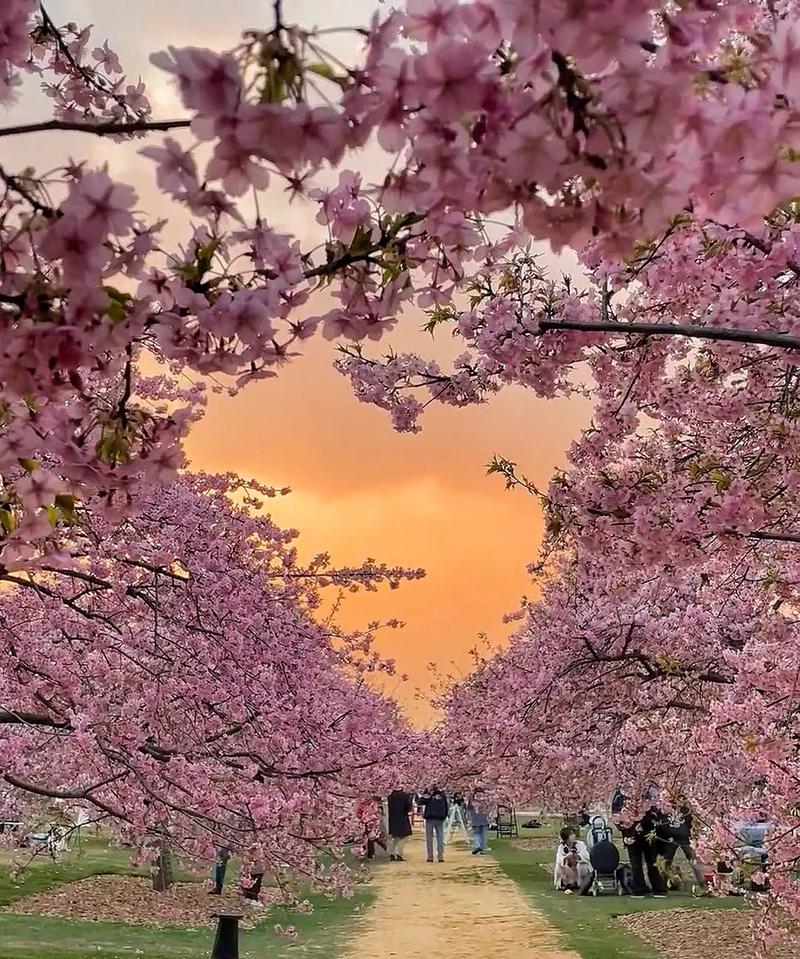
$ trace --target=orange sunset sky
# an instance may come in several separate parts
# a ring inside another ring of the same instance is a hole
[[[367,557],[427,569],[427,579],[403,585],[399,591],[350,598],[341,617],[347,626],[375,618],[400,617],[408,626],[380,636],[380,651],[393,657],[410,682],[391,686],[415,719],[423,722],[430,714],[414,692],[430,684],[429,662],[446,672],[463,670],[479,632],[499,641],[507,633],[501,619],[531,587],[524,568],[536,555],[542,522],[535,501],[520,492],[506,492],[500,479],[485,476],[485,465],[495,452],[509,457],[540,484],[564,461],[566,447],[589,417],[586,405],[577,400],[541,401],[519,389],[507,390],[487,405],[463,410],[433,408],[423,418],[423,433],[414,436],[394,434],[385,413],[355,401],[345,380],[331,368],[335,348],[319,340],[275,379],[249,386],[239,396],[213,395],[205,419],[195,428],[187,447],[193,468],[237,472],[277,486],[291,486],[293,494],[269,505],[277,522],[301,530],[301,551],[307,555],[325,550],[344,565]],[[265,0],[50,0],[47,7],[57,22],[95,23],[95,40],[109,39],[130,76],[146,79],[156,118],[172,118],[183,112],[172,85],[148,61],[148,54],[169,44],[208,46],[219,50],[233,45],[244,28],[263,28],[271,23],[271,4]],[[70,156],[108,163],[113,175],[137,186],[141,209],[152,215],[168,215],[149,179],[150,164],[137,156],[136,148],[77,135],[38,135],[3,144],[2,163],[10,169],[55,167]],[[284,19],[308,26],[352,26],[366,23],[379,4],[374,0],[284,0]],[[408,313],[387,342],[402,350],[419,346],[445,358],[454,351],[447,339],[438,344],[419,331],[421,315]],[[275,196],[261,206],[274,224],[304,236],[313,236],[313,214],[304,206],[288,208]],[[34,86],[26,89],[12,116],[46,119],[48,108]],[[357,161],[366,178],[380,173],[381,155],[367,150]],[[345,60],[356,40],[337,36],[329,46]],[[542,253],[558,269],[574,269],[573,262]]]

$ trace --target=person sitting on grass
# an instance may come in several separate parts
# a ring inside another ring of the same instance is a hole
[[[560,832],[560,841],[557,847],[554,871],[554,887],[570,893],[581,887],[593,871],[588,850],[585,843],[577,838],[576,830],[570,826],[565,826]]]

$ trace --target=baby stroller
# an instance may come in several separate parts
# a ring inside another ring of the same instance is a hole
[[[585,837],[586,846],[590,850],[599,842],[604,841],[613,842],[613,830],[608,824],[604,816],[600,815],[594,815],[589,818],[588,826]]]
[[[581,890],[581,895],[591,895],[596,896],[609,893],[623,894],[623,886],[620,880],[620,853],[610,838],[603,838],[596,841],[590,850],[590,861],[593,871],[590,877]]]

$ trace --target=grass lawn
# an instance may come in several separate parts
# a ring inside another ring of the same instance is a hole
[[[214,931],[147,927],[104,922],[68,921],[54,918],[0,913],[0,954],[3,959],[122,959],[127,956],[148,959],[197,959],[210,955]],[[291,959],[295,956],[309,955],[323,959],[337,959],[351,917],[370,903],[373,895],[362,888],[352,900],[329,900],[321,896],[309,896],[315,908],[311,914],[300,914],[282,909],[273,909],[262,926],[240,932],[240,955],[244,959]],[[88,842],[79,853],[67,854],[61,864],[39,859],[33,862],[26,872],[24,883],[17,887],[10,882],[4,862],[0,861],[0,908],[22,897],[68,882],[99,874],[130,874],[129,853],[108,848],[98,842]],[[273,930],[274,923],[295,926],[299,938],[290,941]]]
[[[564,945],[574,950],[584,959],[658,959],[658,953],[613,920],[617,916],[648,910],[677,908],[718,909],[742,907],[742,900],[734,898],[718,899],[693,898],[689,893],[671,893],[666,900],[634,900],[629,897],[612,895],[593,897],[568,896],[553,889],[552,878],[539,864],[552,862],[555,838],[550,849],[516,849],[512,840],[491,840],[492,852],[503,870],[531,900],[533,906],[546,915],[561,932]],[[546,826],[544,830],[520,830],[520,839],[551,834]]]

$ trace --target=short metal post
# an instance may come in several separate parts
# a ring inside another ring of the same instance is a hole
[[[216,913],[215,915],[218,919],[218,924],[211,959],[239,959],[239,949],[238,922],[244,916],[233,913]]]

